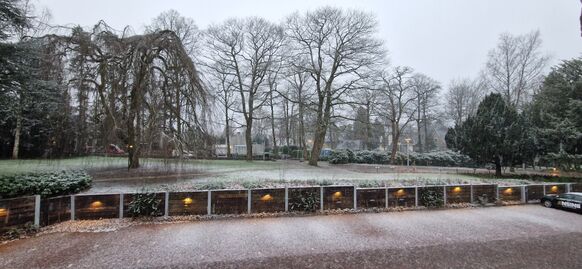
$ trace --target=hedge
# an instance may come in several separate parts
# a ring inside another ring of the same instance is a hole
[[[85,171],[81,170],[69,171],[47,172],[24,174],[4,176],[0,177],[0,198],[9,198],[30,195],[41,195],[46,197],[70,194],[79,192],[90,187],[92,179]]]
[[[405,164],[409,157],[411,164],[416,165],[443,166],[459,166],[470,167],[474,166],[473,160],[467,156],[453,151],[437,151],[439,152],[419,153],[412,152],[408,155],[399,152],[396,156],[396,163]],[[367,150],[354,152],[348,149],[346,150],[339,150],[333,151],[329,159],[330,164],[364,163],[362,164],[388,164],[390,161],[390,152],[368,151]]]

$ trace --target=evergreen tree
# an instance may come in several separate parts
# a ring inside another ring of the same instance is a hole
[[[516,108],[508,104],[500,94],[489,94],[479,105],[476,115],[470,117],[459,126],[448,132],[448,144],[477,161],[483,163],[494,163],[497,177],[501,177],[501,169],[503,165],[511,165],[514,161],[516,157],[516,151],[519,147],[520,140],[519,140],[522,129]]]
[[[535,96],[534,101],[528,112],[531,119],[535,141],[540,155],[553,164],[562,166],[564,168],[572,168],[579,167],[582,157],[582,58],[565,61],[556,67],[555,67],[545,79],[542,87],[539,93]]]

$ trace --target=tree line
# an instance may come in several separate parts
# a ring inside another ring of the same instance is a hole
[[[417,151],[428,152],[438,148],[438,131],[452,125],[446,136],[447,146],[473,156],[467,145],[482,145],[484,140],[468,140],[473,134],[484,135],[486,130],[469,132],[470,125],[485,126],[476,118],[486,114],[507,113],[506,123],[500,120],[490,123],[501,128],[518,117],[522,127],[510,132],[523,137],[518,144],[503,137],[503,147],[514,153],[486,152],[483,162],[514,164],[534,155],[538,157],[558,152],[548,142],[556,140],[565,153],[578,154],[578,147],[567,144],[579,129],[566,134],[547,134],[548,143],[540,146],[538,136],[525,135],[547,119],[548,106],[540,101],[553,102],[551,94],[544,97],[548,81],[558,66],[546,77],[548,58],[542,51],[539,31],[521,35],[502,34],[497,47],[490,51],[482,72],[474,78],[457,78],[444,87],[440,82],[407,66],[391,66],[374,15],[360,11],[326,7],[301,13],[296,11],[277,24],[259,17],[234,18],[199,29],[194,21],[172,10],[161,13],[139,34],[128,28],[118,32],[102,21],[91,28],[39,27],[47,24],[42,16],[35,16],[27,1],[0,0],[2,21],[1,63],[4,71],[1,75],[0,139],[2,156],[53,157],[84,155],[117,143],[129,152],[129,168],[139,167],[139,156],[166,155],[179,156],[191,151],[198,157],[211,157],[216,143],[226,143],[227,156],[231,158],[231,138],[237,130],[244,135],[248,160],[252,160],[254,143],[267,141],[274,156],[292,147],[298,149],[311,165],[317,165],[323,147],[340,139],[359,139],[364,149],[386,148],[393,163],[404,137],[413,139]],[[537,147],[524,140],[536,138]],[[557,120],[545,125],[556,129]],[[485,97],[490,91],[499,95]]]

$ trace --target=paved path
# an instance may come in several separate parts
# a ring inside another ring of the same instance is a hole
[[[0,268],[193,268],[398,268],[582,268],[582,215],[553,209],[547,209],[537,205],[506,207],[346,215],[282,218],[226,220],[189,223],[135,226],[114,232],[98,233],[64,233],[50,234],[14,242],[0,246]]]

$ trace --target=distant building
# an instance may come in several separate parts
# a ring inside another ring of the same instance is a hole
[[[357,151],[362,150],[364,149],[363,144],[364,143],[360,140],[343,140],[339,142],[339,143],[336,147],[336,149],[348,149],[353,151]]]
[[[231,155],[235,157],[240,156],[246,156],[247,152],[245,137],[241,132],[237,132],[230,137],[230,145]],[[253,156],[263,156],[265,153],[265,144],[252,143],[252,150]],[[220,144],[215,146],[215,155],[220,158],[227,158],[227,144]]]

